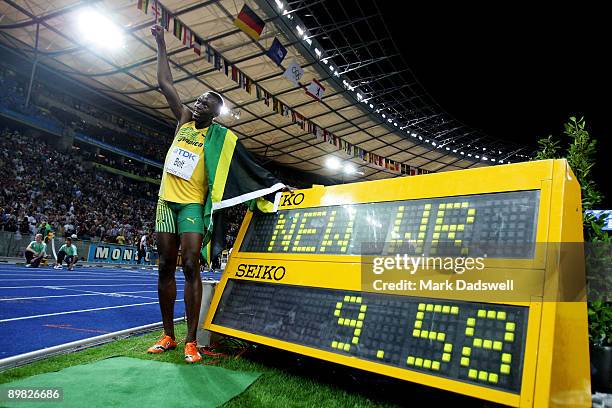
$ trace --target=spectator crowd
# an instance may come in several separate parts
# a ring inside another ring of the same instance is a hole
[[[152,232],[158,186],[153,184],[135,181],[94,169],[86,170],[79,156],[60,152],[43,142],[25,137],[18,132],[5,129],[0,136],[0,230],[34,235],[42,221],[48,221],[55,233],[66,236],[75,234],[81,239],[98,238],[107,242],[116,242],[118,236],[123,236],[127,243],[133,243],[145,232]]]
[[[56,235],[69,236],[76,234],[79,239],[92,239],[115,243],[136,244],[143,234],[153,234],[158,185],[142,181],[142,177],[160,179],[160,170],[124,156],[94,147],[86,142],[74,141],[70,152],[62,152],[40,140],[34,140],[17,131],[6,128],[0,136],[0,230],[33,236],[46,228],[52,229]],[[26,107],[27,80],[12,69],[0,63],[0,106],[61,128],[65,132],[78,132],[124,150],[163,163],[169,142],[168,137],[125,118],[112,114],[38,81],[34,80],[30,104]],[[246,210],[245,205],[225,209],[227,249],[233,245]],[[299,177],[282,167],[271,167],[270,171],[293,187],[305,188],[315,183],[327,184],[315,178]],[[140,180],[121,176],[93,167],[92,162],[101,164],[139,176]]]

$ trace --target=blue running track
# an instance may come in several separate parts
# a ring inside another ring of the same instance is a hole
[[[58,270],[48,267],[32,269],[14,265],[0,265],[0,359],[41,349],[161,321],[157,295],[157,270],[111,268],[77,267],[72,272],[66,269]],[[177,301],[175,307],[175,318],[184,317],[184,305],[183,301],[184,279],[181,272],[177,269]],[[220,273],[202,273],[203,280],[220,280]]]

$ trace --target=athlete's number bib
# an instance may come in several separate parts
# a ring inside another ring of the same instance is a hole
[[[190,180],[197,165],[201,157],[197,154],[175,146],[172,150],[165,165],[165,171],[185,180]]]

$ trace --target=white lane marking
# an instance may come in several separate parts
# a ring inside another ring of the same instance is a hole
[[[75,289],[64,289],[66,290],[78,292],[88,293],[92,294],[118,298],[122,297],[137,298],[149,299],[153,300],[157,300],[157,298],[133,295],[127,295],[121,294],[117,292],[103,292],[91,291]]]
[[[71,314],[75,314],[96,311],[123,308],[149,305],[158,304],[158,302],[148,302],[146,303],[141,303],[125,305],[114,306],[98,308],[87,309],[70,311],[53,313],[39,315],[18,317],[14,318],[4,319],[0,320],[0,323],[10,322],[15,321],[33,319],[37,318],[53,316]]]
[[[67,273],[63,273],[43,274],[39,273],[26,275],[22,274],[4,274],[0,273],[0,278],[19,277],[19,280],[24,280],[28,278],[33,279],[56,278],[67,277],[72,278],[76,278],[80,277],[85,278],[93,278],[98,276],[105,278],[123,278],[130,279],[134,278],[149,279],[157,275],[127,275],[115,274],[117,275],[109,274],[86,273],[76,272],[71,272]]]
[[[43,285],[41,286],[0,286],[0,289],[28,289],[35,288],[56,289],[61,289],[61,288],[47,285]],[[117,287],[117,285],[105,284],[98,285],[90,284],[86,284],[84,285],[63,285],[62,288],[75,287]],[[157,285],[157,282],[153,282],[151,283],[138,283],[130,284],[124,283],[120,286],[148,286]],[[183,285],[185,281],[176,281],[177,285]]]
[[[0,279],[0,281],[111,281],[124,280],[133,281],[134,279],[130,277],[120,278],[100,278],[86,279],[56,278],[46,278],[42,278],[36,279]]]
[[[5,298],[0,298],[0,302],[3,301],[13,301],[26,300],[49,299],[54,298],[77,297],[87,296],[108,295],[119,295],[127,297],[131,296],[128,294],[145,293],[157,293],[157,290],[151,290],[147,291],[140,291],[118,292],[95,292],[78,294],[62,295],[37,296],[27,297]],[[177,292],[182,292],[182,289],[177,289]],[[143,298],[150,298],[148,297],[140,296]],[[149,299],[155,299],[154,297]]]

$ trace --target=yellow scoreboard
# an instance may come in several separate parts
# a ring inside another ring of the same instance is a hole
[[[549,160],[325,187],[319,186],[283,194],[277,214],[247,214],[222,279],[217,288],[204,327],[215,332],[509,406],[524,407],[584,407],[591,406],[580,188],[566,160]],[[431,268],[415,259],[461,260],[461,274],[439,265]],[[376,271],[377,258],[396,265],[389,274]],[[474,261],[474,268],[464,271],[468,257]],[[402,260],[410,259],[407,269],[401,270]]]

